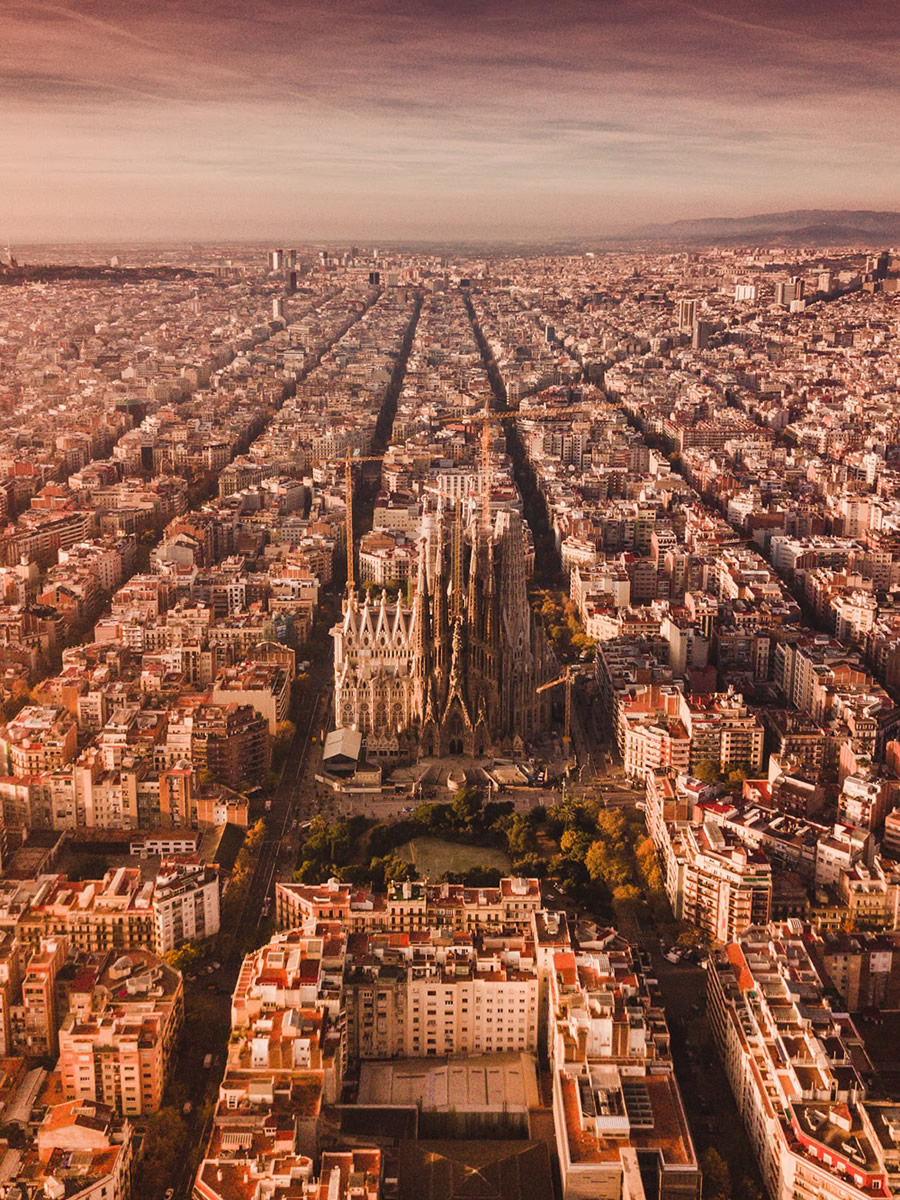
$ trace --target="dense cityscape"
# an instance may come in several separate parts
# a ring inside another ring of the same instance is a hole
[[[28,249],[0,255],[0,1111],[0,1194],[8,1200],[487,1200],[872,1200],[900,1189],[900,263],[889,249],[789,243],[466,253],[358,246]]]

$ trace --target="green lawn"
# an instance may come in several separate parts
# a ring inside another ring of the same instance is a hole
[[[498,848],[463,844],[428,836],[413,839],[397,848],[397,855],[415,867],[419,875],[436,878],[445,872],[463,872],[475,867],[497,868],[503,872],[509,872],[511,865],[508,855]]]

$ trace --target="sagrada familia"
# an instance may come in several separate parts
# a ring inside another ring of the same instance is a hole
[[[365,736],[367,754],[374,759],[414,759],[418,756],[478,756],[519,752],[546,724],[549,700],[535,689],[552,674],[543,628],[532,614],[526,588],[524,527],[518,511],[499,511],[490,530],[473,520],[465,530],[459,505],[449,517],[439,508],[419,543],[417,582],[410,602],[388,602],[383,592],[379,601],[348,599],[341,623],[334,625],[335,725],[359,729]]]

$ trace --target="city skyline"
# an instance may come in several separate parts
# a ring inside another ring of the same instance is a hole
[[[613,7],[570,0],[548,9],[535,3],[453,4],[351,3],[335,11],[318,4],[269,2],[247,13],[242,5],[171,2],[136,12],[118,0],[89,3],[18,3],[0,15],[5,121],[0,144],[10,184],[0,216],[0,239],[13,241],[194,238],[510,238],[617,235],[649,222],[800,207],[892,208],[900,156],[893,133],[900,116],[894,79],[899,20],[892,5],[738,3],[721,12],[709,5],[636,0]]]

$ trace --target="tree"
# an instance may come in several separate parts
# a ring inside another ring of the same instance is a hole
[[[460,873],[446,873],[452,877],[450,881],[463,883],[466,887],[495,887],[500,883],[501,873],[498,868],[476,866]]]
[[[296,733],[296,726],[293,721],[286,719],[277,723],[275,731],[275,736],[276,742],[290,743]]]
[[[634,851],[639,872],[650,892],[657,892],[663,889],[664,881],[655,848],[652,839],[648,836],[644,836]]]
[[[296,883],[305,883],[305,884],[321,882],[325,872],[323,872],[321,863],[314,860],[304,860],[296,871],[292,874],[292,881]]]
[[[515,875],[524,878],[545,878],[549,870],[549,864],[546,859],[537,855],[530,855],[513,862],[512,869]]]
[[[560,851],[563,856],[584,862],[591,845],[591,838],[586,832],[576,829],[566,829],[560,839]]]
[[[341,820],[334,823],[329,830],[329,858],[331,863],[337,865],[345,865],[353,855],[354,847],[349,825],[347,821]]]
[[[471,787],[461,787],[457,792],[451,807],[454,819],[459,826],[471,831],[482,813],[482,799],[478,789]]]
[[[684,928],[678,935],[677,943],[682,946],[698,949],[706,948],[707,942],[707,938],[700,930],[692,927]]]
[[[194,942],[189,941],[171,951],[165,956],[168,963],[179,971],[184,972],[200,958],[200,951]]]
[[[435,832],[444,830],[447,825],[447,820],[450,813],[450,805],[443,803],[424,803],[416,807],[412,815],[414,821],[429,831]]]
[[[562,891],[572,895],[577,895],[586,883],[588,878],[585,865],[582,861],[562,856],[558,856],[551,861],[551,873],[557,880]]]
[[[720,772],[718,764],[709,759],[705,759],[698,762],[691,773],[699,780],[704,783],[711,785],[719,781]]]
[[[640,889],[632,884],[623,884],[614,888],[612,900],[614,912],[618,922],[633,915],[636,909],[641,903],[643,898]]]
[[[529,819],[520,814],[516,814],[511,817],[501,819],[505,826],[508,850],[511,857],[518,858],[528,854],[537,848],[537,840],[533,826]]]
[[[627,833],[627,824],[626,819],[621,810],[617,808],[599,810],[596,820],[596,829],[597,835],[613,845],[621,845],[626,841]]]
[[[603,882],[612,890],[628,882],[630,875],[628,862],[623,853],[610,845],[603,839],[596,839],[590,846],[584,860],[585,867],[592,882]]]
[[[727,1162],[715,1147],[710,1146],[703,1153],[701,1157],[701,1165],[703,1184],[703,1193],[706,1200],[731,1200],[731,1183],[730,1170]]]
[[[383,890],[390,883],[411,880],[416,877],[416,873],[412,865],[404,860],[395,853],[380,857],[373,857],[370,861],[368,873],[373,889],[377,891]]]
[[[153,1195],[160,1195],[166,1183],[175,1178],[180,1172],[188,1147],[187,1130],[180,1114],[172,1105],[163,1107],[149,1118],[142,1146],[141,1175],[144,1180],[149,1182],[149,1189]]]
[[[326,860],[330,854],[330,839],[328,823],[322,814],[316,814],[312,821],[302,848],[304,858],[310,860]]]

